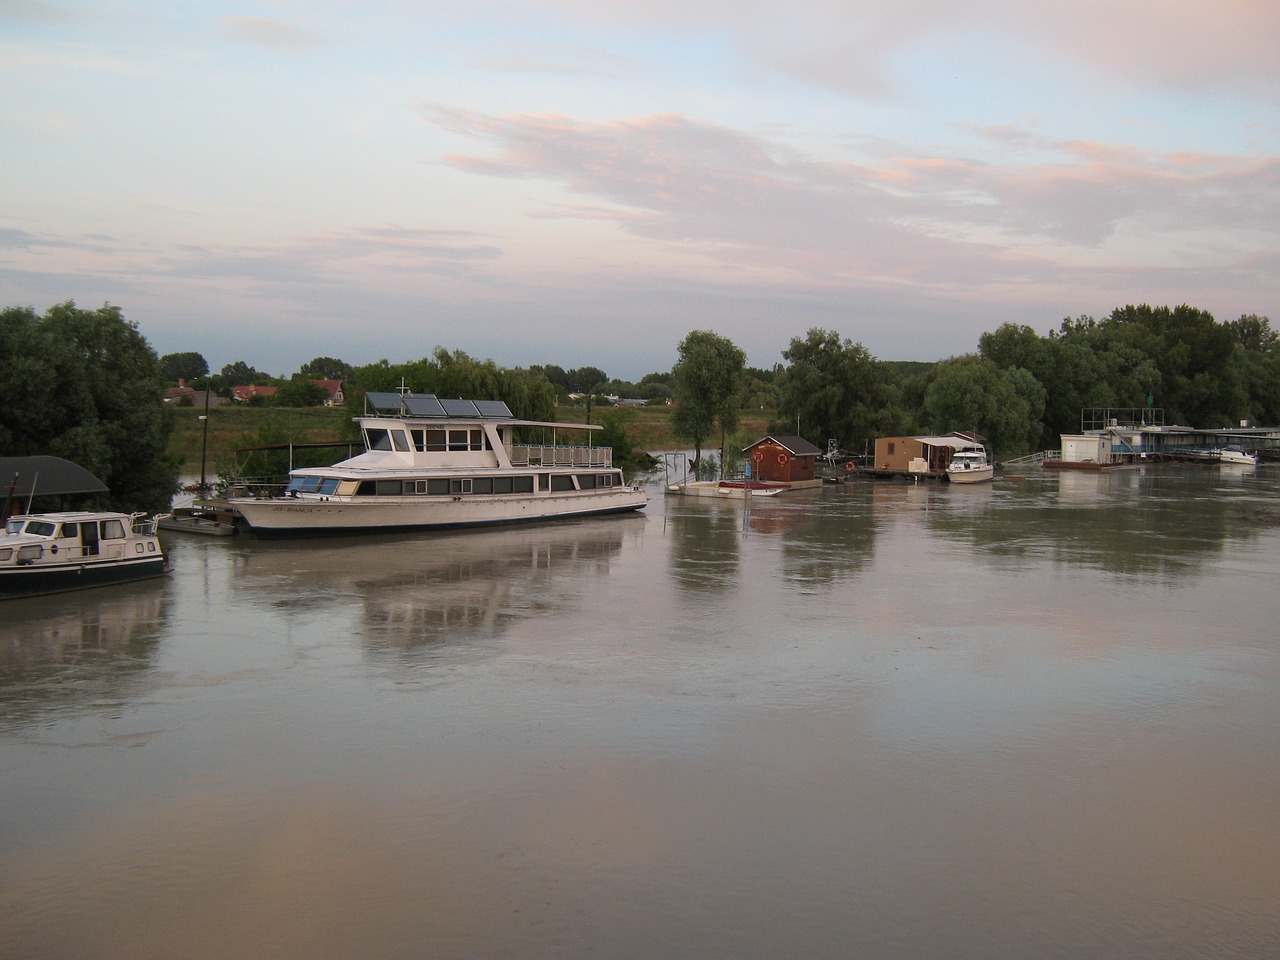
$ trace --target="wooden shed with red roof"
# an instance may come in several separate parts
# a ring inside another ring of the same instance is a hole
[[[794,485],[820,484],[816,469],[817,461],[822,452],[816,445],[798,436],[767,436],[742,450],[746,457],[750,478],[764,481],[785,482]]]

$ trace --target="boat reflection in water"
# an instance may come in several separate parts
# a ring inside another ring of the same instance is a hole
[[[644,526],[643,518],[615,517],[562,521],[556,524],[426,535],[404,539],[373,538],[310,541],[303,545],[266,541],[252,542],[239,559],[236,588],[278,609],[284,605],[301,613],[339,610],[351,619],[351,630],[369,649],[425,650],[442,643],[455,648],[470,638],[498,636],[514,621],[528,618],[531,608],[543,614],[567,612],[580,603],[584,572],[606,573],[628,537],[637,536]]]
[[[111,703],[129,689],[131,683],[151,669],[159,637],[166,628],[167,609],[163,582],[150,581],[116,586],[111,590],[68,593],[56,597],[7,601],[4,606],[4,617],[0,624],[0,711],[6,724],[30,719],[49,709]]]

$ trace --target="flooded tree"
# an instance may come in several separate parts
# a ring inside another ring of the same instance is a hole
[[[746,354],[728,339],[710,331],[693,331],[682,340],[678,349],[679,358],[673,370],[676,406],[671,419],[671,429],[678,438],[691,442],[694,447],[693,469],[695,473],[702,456],[702,446],[718,427],[720,434],[720,462],[724,464],[724,439],[729,432],[736,428],[744,383]]]

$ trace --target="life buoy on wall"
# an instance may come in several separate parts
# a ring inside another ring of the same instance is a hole
[[[849,461],[845,463],[845,468],[847,472],[853,472],[855,469],[855,465],[853,461]]]
[[[763,462],[764,457],[763,453],[757,449],[752,455],[752,460],[757,463]]]
[[[785,465],[788,463],[789,459],[786,453],[779,453],[777,457],[777,462],[781,465]]]

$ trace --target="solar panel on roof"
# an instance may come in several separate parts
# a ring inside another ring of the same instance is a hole
[[[454,417],[478,417],[479,413],[474,402],[470,400],[460,399],[442,399],[441,402],[447,415]]]
[[[366,401],[374,410],[382,412],[399,412],[400,406],[401,394],[392,392],[367,392]]]
[[[512,414],[505,402],[497,400],[475,400],[474,404],[481,416],[494,419],[505,418],[512,418]]]
[[[442,417],[446,415],[445,409],[434,395],[416,395],[410,394],[403,398],[405,408],[412,416],[427,417]]]

